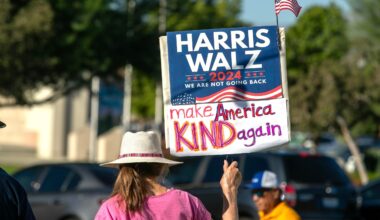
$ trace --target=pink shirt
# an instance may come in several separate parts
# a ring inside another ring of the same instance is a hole
[[[119,205],[118,196],[113,196],[102,204],[96,215],[95,220],[160,220],[168,219],[173,220],[207,220],[211,219],[211,215],[206,209],[200,200],[194,196],[184,191],[172,189],[162,195],[148,197],[142,211],[138,212],[133,212],[125,211],[125,205],[123,204]]]

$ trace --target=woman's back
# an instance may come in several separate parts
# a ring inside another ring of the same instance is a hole
[[[179,190],[168,190],[165,186],[161,185],[161,180],[167,171],[169,166],[183,163],[174,160],[166,159],[163,155],[160,140],[157,133],[150,131],[133,133],[131,132],[126,132],[123,137],[118,158],[110,162],[101,165],[119,168],[119,173],[115,183],[111,198],[102,204],[94,220],[157,220],[210,220],[211,216],[199,199],[186,192]],[[224,161],[223,170],[223,175],[220,182],[223,194],[224,203],[222,219],[227,220],[234,220],[238,219],[237,199],[236,199],[238,187],[241,181],[241,175],[237,167],[237,162],[233,162],[229,166],[227,161]]]
[[[103,203],[95,218],[97,220],[113,219],[114,220],[127,220],[131,219],[136,220],[147,220],[151,219],[158,220],[162,219],[163,220],[206,220],[211,219],[211,215],[205,208],[199,199],[186,192],[180,190],[172,189],[161,195],[147,197],[142,210],[138,212],[132,212],[126,211],[125,202],[117,195],[112,197]]]

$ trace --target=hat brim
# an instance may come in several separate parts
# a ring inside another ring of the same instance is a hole
[[[166,158],[148,157],[141,158],[135,157],[137,158],[120,158],[113,161],[100,164],[100,166],[111,167],[119,167],[119,165],[133,163],[161,163],[165,164],[172,165],[182,164],[183,162],[176,161],[167,159]]]
[[[254,186],[250,183],[251,184],[245,184],[244,183],[243,188],[253,190],[273,189],[280,188],[278,187],[260,187]]]
[[[254,187],[250,184],[245,184],[244,187],[246,189],[253,191],[267,190],[276,189],[282,189],[279,187]]]

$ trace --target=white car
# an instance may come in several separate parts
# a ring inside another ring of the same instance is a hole
[[[55,164],[41,164],[25,168],[12,175],[17,179],[27,192],[29,201],[37,220],[90,220],[94,219],[96,213],[103,201],[107,199],[112,191],[113,185],[117,175],[117,169],[101,167],[97,164],[87,163],[59,163]]]

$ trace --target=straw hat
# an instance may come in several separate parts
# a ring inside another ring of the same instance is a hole
[[[119,157],[113,161],[101,164],[101,166],[117,167],[121,164],[132,163],[162,163],[167,164],[174,165],[182,163],[164,158],[162,151],[159,137],[157,133],[152,131],[145,132],[143,131],[134,133],[132,132],[126,132],[123,136],[121,145],[120,150]]]

